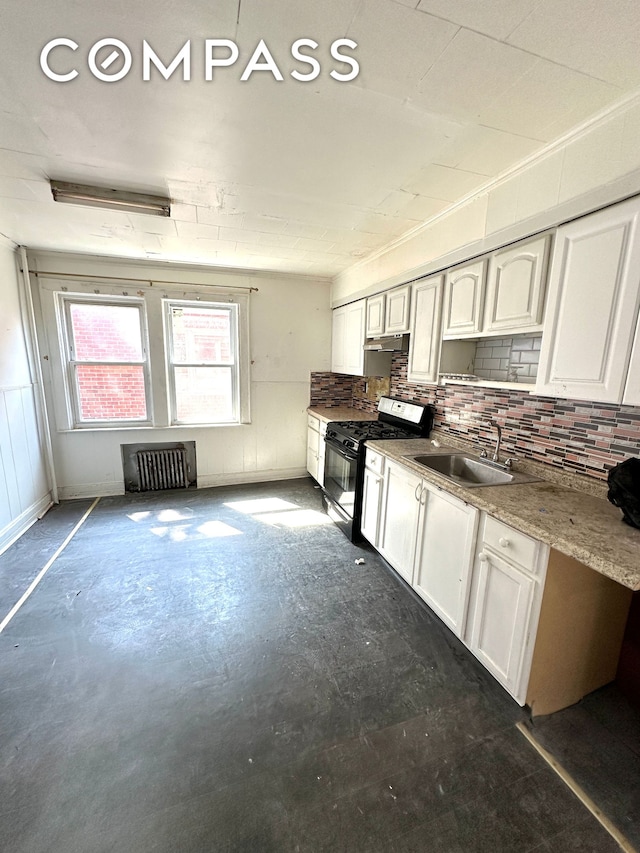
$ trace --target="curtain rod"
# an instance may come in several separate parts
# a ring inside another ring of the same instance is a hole
[[[68,273],[28,269],[28,273],[37,277],[67,278],[88,280],[86,279],[113,281],[141,284],[145,284],[151,287],[154,287],[154,280],[147,278],[141,279],[137,278],[110,276],[103,275]],[[171,281],[160,281],[155,282],[156,286],[168,286],[172,285],[202,287],[226,288],[236,290],[245,290],[250,292],[259,292],[259,288],[243,286],[219,284],[212,285],[193,282]]]

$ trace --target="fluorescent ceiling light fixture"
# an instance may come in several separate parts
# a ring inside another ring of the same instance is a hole
[[[52,180],[50,184],[54,201],[63,203],[116,210],[132,213],[137,213],[168,217],[170,216],[170,199],[165,197],[100,187],[89,186]]]

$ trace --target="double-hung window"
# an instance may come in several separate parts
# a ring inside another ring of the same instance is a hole
[[[70,403],[75,426],[94,426],[106,423],[146,423],[150,421],[149,373],[143,301],[122,298],[96,299],[79,295],[66,295],[61,299],[63,308]]]
[[[240,418],[240,365],[238,331],[238,304],[224,303],[165,300],[168,349],[168,374],[172,424],[221,424],[238,422]]]

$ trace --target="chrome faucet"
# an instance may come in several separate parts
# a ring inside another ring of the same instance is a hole
[[[502,429],[498,422],[494,420],[487,420],[486,425],[496,428],[497,434],[495,450],[491,458],[492,463],[500,464],[500,452],[502,437]],[[483,449],[480,455],[483,459],[487,457],[487,451]],[[510,467],[511,460],[506,461],[505,466]]]

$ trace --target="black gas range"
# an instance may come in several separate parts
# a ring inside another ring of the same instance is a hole
[[[365,460],[365,442],[369,440],[408,439],[428,437],[434,420],[432,407],[382,396],[378,403],[378,419],[365,421],[341,421],[328,423],[325,441],[325,462],[323,496],[327,512],[351,541],[356,542],[361,539],[360,527]]]

